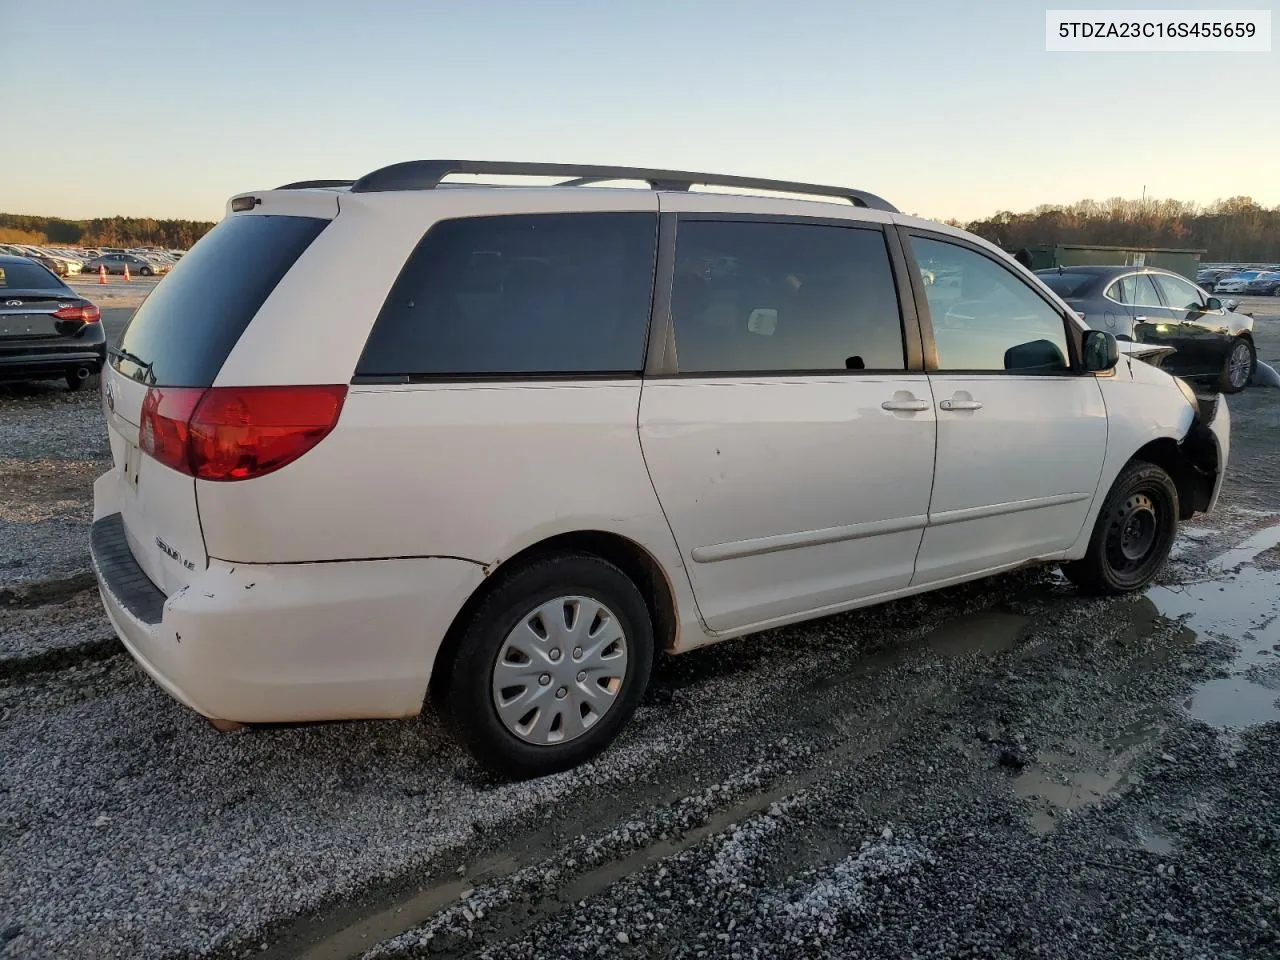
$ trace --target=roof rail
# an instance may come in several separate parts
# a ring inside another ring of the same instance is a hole
[[[352,193],[434,189],[447,177],[454,174],[485,174],[511,176],[561,176],[574,178],[555,185],[560,186],[580,186],[615,180],[636,180],[648,182],[654,190],[686,191],[695,184],[732,187],[841,198],[857,206],[896,213],[895,207],[877,195],[851,188],[738,176],[628,167],[551,163],[461,160],[420,160],[403,162],[384,167],[367,174],[352,183],[345,181],[312,181],[305,186],[349,186]]]
[[[348,180],[309,180],[307,181],[298,181],[279,186],[275,190],[286,190],[316,188],[350,187],[356,181]]]

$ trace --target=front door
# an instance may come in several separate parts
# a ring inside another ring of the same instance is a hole
[[[700,611],[710,630],[726,631],[826,610],[909,585],[926,517],[933,471],[936,416],[926,374],[908,369],[903,320],[884,229],[880,224],[846,220],[824,224],[682,215],[678,225],[670,316],[675,362],[664,375],[645,379],[638,422],[646,463],[686,565]]]
[[[1171,372],[1193,374],[1215,373],[1220,369],[1230,336],[1230,331],[1223,308],[1211,310],[1208,305],[1208,297],[1197,287],[1183,278],[1169,273],[1156,273],[1151,275],[1162,296],[1172,321],[1168,328],[1169,345],[1178,351],[1163,365]]]
[[[922,231],[909,231],[909,245],[918,261],[930,261],[947,281],[924,287],[937,359],[930,358],[932,391],[937,404],[938,438],[934,488],[913,584],[936,583],[1053,554],[1069,547],[1080,534],[1100,477],[1107,441],[1107,416],[1096,377],[1074,371],[1065,316],[1021,275],[978,246]]]

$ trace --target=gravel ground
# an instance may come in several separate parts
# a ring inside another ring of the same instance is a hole
[[[1024,572],[725,644],[661,662],[644,706],[613,751],[582,769],[524,784],[495,783],[477,772],[443,734],[435,718],[218,733],[167,697],[127,659],[96,643],[102,625],[71,540],[84,537],[88,484],[107,457],[95,398],[42,388],[0,389],[2,504],[0,568],[0,958],[558,956],[697,957],[1280,957],[1280,776],[1280,503],[1279,394],[1257,389],[1232,399],[1234,461],[1219,513],[1188,525],[1160,585],[1139,599],[1084,600],[1051,571]],[[1280,358],[1280,323],[1260,324],[1260,357]]]

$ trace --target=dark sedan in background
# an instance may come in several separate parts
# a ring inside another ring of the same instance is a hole
[[[1178,274],[1159,269],[1116,266],[1075,266],[1036,271],[1038,277],[1082,315],[1090,328],[1110,332],[1119,339],[1172,347],[1175,351],[1161,365],[1170,373],[1190,379],[1211,379],[1220,391],[1232,394],[1244,388],[1253,376],[1256,361],[1252,318],[1226,309],[1223,302]]]
[[[48,269],[30,258],[0,255],[0,380],[64,378],[70,390],[79,389],[88,378],[101,370],[106,358],[106,338],[100,322],[100,308],[75,293]]]
[[[1253,296],[1280,296],[1280,271],[1271,271],[1260,274],[1246,285],[1245,294]]]

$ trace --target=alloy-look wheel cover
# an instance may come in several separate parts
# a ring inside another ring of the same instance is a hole
[[[521,618],[500,647],[493,669],[491,686],[494,708],[503,726],[519,739],[534,746],[550,746],[569,742],[585,734],[615,705],[623,686],[628,664],[628,642],[617,617],[602,602],[586,596],[564,596],[543,603]]]
[[[1249,377],[1251,364],[1249,346],[1241,340],[1234,345],[1229,357],[1228,368],[1228,377],[1233,387],[1244,387]]]

